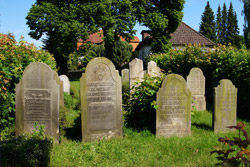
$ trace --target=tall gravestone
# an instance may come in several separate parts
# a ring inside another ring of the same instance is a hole
[[[206,106],[205,91],[205,78],[203,74],[202,70],[196,67],[191,69],[189,75],[187,77],[187,85],[190,90],[192,95],[193,101],[192,105],[199,111],[201,111],[206,110]]]
[[[160,69],[154,61],[150,61],[148,64],[147,71],[148,75],[153,77],[158,76],[160,76],[161,72],[161,70]]]
[[[107,139],[115,137],[121,137],[123,133],[122,132],[122,99],[121,78],[118,72],[115,67],[111,61],[102,57],[91,59],[86,68],[86,72],[82,76],[80,80],[80,84],[82,121],[82,137],[83,141],[91,141],[103,139]]]
[[[157,93],[157,103],[158,107],[156,115],[156,137],[167,137],[176,136],[180,137],[187,136],[191,135],[191,92],[187,87],[185,79],[181,76],[176,74],[171,74],[166,76],[163,82],[161,87]]]
[[[63,89],[64,85],[63,86],[63,81],[61,80],[60,79],[56,71],[54,71],[54,78],[56,82],[60,87],[60,95],[58,96],[60,96],[59,100],[60,104],[60,107],[64,107],[64,93]]]
[[[16,114],[15,118],[16,128],[16,136],[25,133],[30,133],[34,130],[34,126],[35,122],[39,125],[45,125],[45,134],[53,135],[58,142],[59,138],[59,104],[60,86],[56,82],[54,78],[54,72],[48,65],[39,62],[35,62],[27,66],[24,71],[20,83],[16,85]]]
[[[70,94],[70,82],[67,76],[65,75],[60,75],[59,77],[60,79],[63,83],[63,91],[68,94]]]
[[[129,76],[130,84],[130,88],[132,88],[135,82],[140,81],[142,81],[144,77],[143,62],[143,61],[137,58],[133,59],[129,64]]]
[[[230,129],[225,127],[231,126],[235,126],[236,125],[237,117],[237,88],[233,85],[231,81],[226,79],[224,79],[219,82],[219,86],[215,88],[214,97],[215,95],[214,102],[214,127],[214,131],[215,133],[219,132],[223,132],[230,131]]]

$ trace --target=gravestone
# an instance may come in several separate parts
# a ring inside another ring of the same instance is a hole
[[[54,71],[54,78],[56,81],[56,82],[60,87],[60,97],[59,101],[60,103],[60,107],[64,107],[64,93],[63,89],[64,85],[63,86],[63,81],[61,80],[60,79],[56,71]]]
[[[130,88],[132,88],[134,83],[138,81],[141,82],[139,81],[143,81],[144,75],[143,65],[143,61],[137,58],[133,59],[129,64],[129,76],[130,84]]]
[[[128,92],[130,87],[129,82],[129,69],[123,69],[122,72],[122,90],[123,92],[128,90]]]
[[[192,105],[193,106],[199,111],[207,110],[206,109],[205,91],[205,78],[201,69],[197,68],[192,68],[190,71],[189,75],[187,77],[187,85],[191,92],[193,100]]]
[[[80,80],[81,105],[82,121],[82,137],[83,141],[91,141],[103,139],[109,139],[115,137],[122,137],[122,99],[121,78],[118,72],[112,62],[106,58],[102,57],[91,59],[86,68],[86,72],[82,76]]]
[[[60,79],[63,83],[63,91],[68,94],[70,94],[70,82],[67,76],[65,75],[60,75],[59,77]]]
[[[219,82],[219,86],[215,88],[215,92],[214,110],[215,108],[214,115],[214,131],[215,133],[220,132],[225,132],[230,131],[230,129],[225,127],[231,126],[235,126],[236,125],[237,117],[237,90],[230,80],[226,79],[224,79]]]
[[[30,133],[34,130],[34,126],[35,122],[39,125],[45,125],[45,134],[53,135],[58,142],[59,140],[59,104],[60,86],[56,82],[54,78],[54,72],[48,65],[39,62],[35,62],[28,65],[23,72],[22,79],[19,84],[16,85],[16,111],[15,115],[16,131],[16,136],[25,133]]]
[[[157,105],[158,107],[156,115],[156,137],[167,137],[176,136],[180,137],[187,136],[191,135],[191,92],[187,87],[185,79],[181,76],[176,74],[171,74],[166,76],[163,82],[161,87],[157,93]]]
[[[148,68],[147,71],[148,75],[153,77],[158,76],[162,75],[161,74],[161,70],[160,69],[154,61],[150,61],[148,64]]]

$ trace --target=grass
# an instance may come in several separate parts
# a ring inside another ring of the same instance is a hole
[[[65,118],[72,122],[66,129],[67,132],[67,128],[76,133],[74,137],[70,136],[70,133],[67,133],[62,138],[60,144],[55,144],[52,151],[50,165],[54,167],[79,167],[83,166],[114,167],[124,166],[139,167],[166,167],[196,167],[194,166],[201,167],[210,167],[217,163],[216,155],[210,155],[210,151],[211,151],[222,145],[216,140],[220,137],[237,137],[238,133],[234,132],[223,134],[214,134],[212,127],[212,113],[207,111],[199,112],[194,112],[192,116],[192,136],[180,138],[175,137],[167,138],[156,138],[155,135],[147,131],[138,132],[132,129],[124,127],[124,134],[123,138],[109,140],[107,141],[89,142],[81,143],[81,132],[79,129],[80,112],[79,108],[79,94],[75,93],[73,100],[73,106],[66,115],[72,115]],[[71,84],[75,92],[79,92],[79,81],[73,81]],[[246,124],[248,133],[250,130],[249,122],[244,121]]]

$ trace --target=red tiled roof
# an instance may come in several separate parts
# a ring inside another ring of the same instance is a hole
[[[100,30],[97,32],[89,35],[88,39],[86,41],[80,40],[77,42],[77,45],[78,47],[82,45],[83,43],[90,42],[93,44],[99,44],[103,43],[103,39],[104,37],[103,32],[104,31]],[[133,52],[137,46],[138,46],[140,41],[138,37],[136,35],[133,40],[132,38],[132,40],[128,43],[131,44],[133,47]],[[124,41],[125,41],[125,39],[121,37],[121,40]]]

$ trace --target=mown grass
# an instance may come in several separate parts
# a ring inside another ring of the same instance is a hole
[[[214,150],[222,145],[216,140],[220,137],[237,137],[238,133],[234,132],[223,134],[214,134],[212,127],[212,113],[207,111],[201,112],[193,112],[192,117],[192,135],[188,137],[178,138],[179,137],[163,138],[156,138],[155,135],[147,131],[138,132],[132,129],[124,127],[124,134],[123,138],[109,140],[107,141],[104,140],[96,142],[81,142],[81,133],[79,130],[79,124],[72,124],[70,128],[78,133],[74,138],[70,137],[69,133],[62,137],[60,144],[55,144],[52,151],[50,165],[54,167],[88,167],[92,166],[109,167],[129,166],[134,167],[180,167],[209,167],[214,166],[218,162],[215,155],[210,155],[210,151]],[[71,119],[79,120],[80,114],[80,110],[75,108],[70,110],[68,114],[72,112],[74,116],[66,118]],[[79,81],[75,81],[70,84],[77,89],[79,89]],[[245,121],[247,128],[248,133],[250,130],[249,122]],[[75,101],[74,105],[80,103]],[[77,98],[80,97],[76,95]]]

